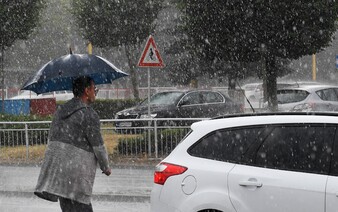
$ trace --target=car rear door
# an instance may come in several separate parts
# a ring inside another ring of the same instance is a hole
[[[202,91],[201,94],[201,111],[203,115],[202,117],[204,117],[211,118],[216,116],[223,115],[231,113],[235,110],[234,106],[229,102],[230,100],[224,98],[220,93],[211,91]]]
[[[333,152],[334,152],[332,159],[333,157],[331,164],[330,177],[329,175],[328,180],[326,188],[326,212],[333,212],[338,211],[338,136],[336,133],[335,140],[334,148]]]
[[[308,174],[292,172],[249,166],[237,165],[231,172],[229,176],[229,187],[231,200],[237,212],[249,212],[266,211],[281,212],[289,211],[324,212],[324,194],[327,177],[324,175]]]
[[[230,198],[237,212],[243,212],[272,211],[276,212],[289,211],[325,212],[325,189],[328,177],[333,139],[335,132],[335,127],[331,127],[323,125],[317,125],[299,124],[294,126],[286,126],[284,125],[271,127],[271,132],[267,134],[260,144],[252,149],[246,164],[236,165],[230,173],[228,179]]]
[[[183,118],[200,118],[205,117],[202,109],[202,102],[201,93],[198,91],[194,91],[185,95],[182,99],[178,104],[179,110],[178,108],[179,114],[179,116]]]
[[[188,118],[210,118],[221,115],[232,113],[238,109],[233,107],[235,107],[230,100],[224,98],[219,92],[209,91],[194,91],[184,96],[182,100],[179,104],[179,112],[181,117]]]
[[[338,211],[338,177],[336,176],[329,176],[327,185],[326,190],[326,212],[334,212]]]
[[[338,93],[337,89],[331,88],[327,88],[329,89],[324,89],[316,91],[316,93],[319,97],[322,100],[317,102],[316,103],[316,107],[315,109],[319,111],[338,111]]]

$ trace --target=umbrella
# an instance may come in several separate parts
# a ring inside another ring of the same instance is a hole
[[[76,78],[82,76],[88,76],[92,78],[96,84],[105,84],[112,83],[112,81],[121,77],[128,76],[127,74],[117,68],[111,63],[105,59],[101,57],[96,55],[86,54],[69,54],[53,60],[52,60],[46,64],[33,76],[25,83],[21,90],[29,90],[33,91],[38,94],[50,92],[55,91],[68,90],[72,90],[72,81]]]

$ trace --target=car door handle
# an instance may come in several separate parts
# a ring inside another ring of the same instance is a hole
[[[249,186],[262,187],[263,184],[261,182],[251,181],[240,181],[239,184],[241,186],[246,186],[244,187]]]

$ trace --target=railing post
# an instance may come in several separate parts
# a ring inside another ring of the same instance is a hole
[[[25,134],[26,148],[26,161],[28,161],[29,155],[29,143],[28,130],[28,126],[26,122],[25,127]]]
[[[155,157],[157,160],[158,156],[158,140],[157,136],[158,138],[157,133],[158,135],[157,130],[158,130],[157,127],[157,122],[158,121],[154,120],[154,135],[155,149]]]

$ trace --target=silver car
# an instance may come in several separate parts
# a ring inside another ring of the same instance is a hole
[[[305,112],[312,111],[338,111],[338,86],[326,85],[303,85],[296,88],[286,88],[277,90],[278,110],[281,111],[301,111]]]

